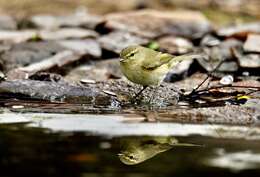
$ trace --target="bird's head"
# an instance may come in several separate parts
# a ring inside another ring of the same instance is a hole
[[[140,163],[146,160],[145,156],[144,155],[141,151],[133,151],[135,152],[129,151],[125,151],[121,152],[120,154],[118,154],[120,161],[127,165],[135,165]]]
[[[140,54],[142,47],[137,45],[133,45],[123,49],[120,53],[120,58],[121,58],[120,62],[126,62],[128,61],[137,59],[139,54]]]

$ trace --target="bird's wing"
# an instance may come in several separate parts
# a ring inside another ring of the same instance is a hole
[[[155,69],[161,66],[161,65],[169,63],[174,57],[173,55],[167,54],[165,53],[161,54],[163,53],[159,53],[155,56],[146,56],[146,59],[143,61],[142,66],[142,67],[146,69],[151,70]]]

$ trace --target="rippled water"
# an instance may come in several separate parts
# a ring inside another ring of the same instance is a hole
[[[258,176],[260,172],[260,130],[256,127],[233,126],[188,124],[170,123],[140,123],[143,119],[137,116],[131,119],[126,115],[95,115],[83,114],[79,115],[67,114],[45,114],[31,113],[23,114],[5,113],[0,116],[1,129],[0,134],[0,176],[100,176],[129,176],[133,177],[154,176],[245,176]]]

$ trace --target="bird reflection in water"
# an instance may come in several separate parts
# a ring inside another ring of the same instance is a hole
[[[173,137],[164,137],[160,136],[150,137],[146,136],[148,137],[135,137],[123,139],[120,140],[120,142],[122,149],[120,153],[118,155],[121,162],[127,165],[135,165],[143,162],[155,156],[160,153],[167,151],[176,146],[202,146],[200,145],[191,144],[185,143],[179,143],[177,139]]]

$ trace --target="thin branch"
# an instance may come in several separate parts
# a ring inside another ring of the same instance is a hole
[[[218,68],[219,70],[219,67],[223,64],[225,60],[222,60],[213,70],[207,73],[207,77],[195,88],[193,90],[191,93],[192,94],[198,90],[212,75],[212,73],[214,73]]]
[[[213,89],[226,88],[240,88],[255,89],[259,89],[256,91],[260,91],[260,87],[252,86],[244,86],[230,85],[225,85],[223,86],[217,86],[201,90],[197,91],[196,93],[208,91]]]

